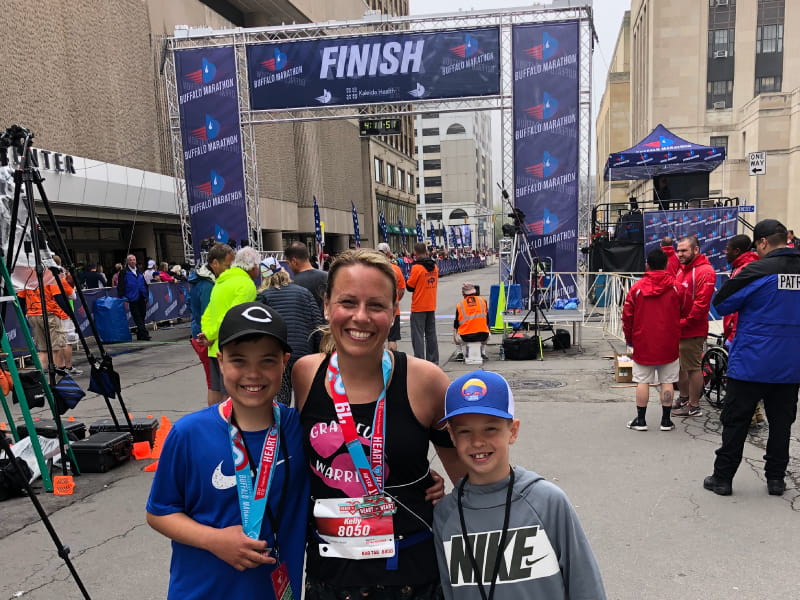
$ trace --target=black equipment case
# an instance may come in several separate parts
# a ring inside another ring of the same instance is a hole
[[[571,337],[569,331],[562,329],[556,329],[553,339],[553,350],[568,350],[571,346]]]
[[[157,418],[135,418],[131,420],[133,427],[133,441],[136,442],[146,441],[150,443],[151,448],[154,446],[156,434],[159,424]],[[102,419],[96,421],[90,425],[89,432],[91,434],[102,432],[116,432],[118,431],[112,419]],[[128,432],[130,429],[125,420],[120,420],[120,428],[122,432]]]
[[[532,360],[538,358],[539,346],[539,340],[538,336],[530,337],[526,335],[516,334],[514,336],[504,338],[502,343],[503,345],[504,355],[506,360]]]
[[[76,421],[72,421],[62,418],[61,422],[69,440],[83,440],[86,436],[86,427],[84,423]],[[51,419],[34,421],[34,427],[37,434],[43,437],[50,438],[58,438],[58,431],[55,421]],[[17,425],[18,432],[21,438],[29,436],[25,422]]]
[[[83,473],[103,473],[129,460],[132,454],[133,438],[129,432],[98,432],[83,440],[72,443],[71,447],[80,470]]]

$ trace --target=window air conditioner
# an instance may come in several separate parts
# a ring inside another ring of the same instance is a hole
[[[716,0],[716,6],[726,6],[729,4],[729,0]]]
[[[713,55],[715,59],[723,58],[727,58],[728,56],[728,52],[727,50],[723,50],[721,51],[714,51]]]
[[[725,109],[726,105],[725,101],[714,101],[712,105],[715,110],[721,109]]]

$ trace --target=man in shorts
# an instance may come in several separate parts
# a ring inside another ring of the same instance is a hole
[[[703,415],[699,405],[703,386],[703,378],[701,366],[704,344],[708,334],[708,315],[715,287],[716,273],[707,258],[700,253],[698,241],[695,236],[685,236],[678,241],[677,252],[681,267],[676,276],[676,281],[682,296],[680,331],[680,357],[679,398],[671,415],[685,417],[698,417]]]
[[[681,297],[673,277],[667,270],[667,255],[660,249],[654,249],[647,255],[647,270],[643,277],[632,286],[625,300],[622,317],[624,335],[627,345],[632,348],[633,380],[637,383],[636,394],[637,416],[626,424],[628,428],[637,431],[647,431],[645,415],[649,398],[649,386],[653,383],[659,383],[662,412],[660,431],[671,431],[675,427],[670,417],[673,393],[673,382],[678,379],[681,309]]]
[[[396,263],[392,261],[392,253],[389,245],[383,242],[378,244],[376,249],[385,255],[390,262],[395,275],[397,290],[397,304],[394,321],[389,333],[387,346],[389,350],[397,351],[397,342],[401,339],[400,326],[400,308],[399,304],[405,293],[406,284],[404,276],[402,271]]]
[[[38,286],[31,289],[26,287],[18,291],[17,295],[24,301],[26,315],[42,368],[46,369],[49,364],[47,350],[48,338],[51,345],[53,360],[56,367],[61,368],[65,367],[64,350],[67,344],[66,337],[61,324],[61,318],[67,316],[58,305],[55,298],[59,291],[51,271],[44,272],[45,312],[47,320],[47,331],[45,331],[45,319],[43,315],[40,291]],[[29,283],[36,285],[35,279]]]

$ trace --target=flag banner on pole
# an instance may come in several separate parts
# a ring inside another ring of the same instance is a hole
[[[458,242],[454,226],[450,225],[450,243],[452,247],[457,249],[458,247]]]
[[[315,231],[315,235],[317,246],[317,253],[318,265],[320,268],[323,263],[323,244],[322,233],[319,209],[316,197],[313,196],[314,223]]]
[[[436,246],[436,234],[433,222],[431,222],[430,225],[429,234],[431,246]]]
[[[442,221],[439,221],[439,232],[445,249],[449,251],[449,246],[447,233],[446,229],[443,225]]]
[[[402,243],[402,247],[405,248],[407,247],[406,240],[406,235],[402,220],[398,218],[398,225],[400,230]]]
[[[417,235],[417,241],[421,243],[424,242],[424,236],[421,222],[418,218],[416,225]]]
[[[462,237],[462,246],[468,247],[472,247],[472,243],[471,230],[469,225],[461,225]]]
[[[354,231],[355,247],[360,249],[361,245],[361,241],[359,227],[358,219],[358,215],[354,203],[351,201],[352,214]]]
[[[579,90],[580,84],[579,21],[513,26],[512,35],[514,141],[513,146],[514,186],[514,206],[524,213],[528,241],[532,250],[542,260],[551,260],[555,271],[573,272],[577,269],[578,185]],[[517,261],[514,278],[522,287],[523,297],[527,297],[530,266],[524,261]]]
[[[195,259],[199,259],[201,242],[212,237],[218,242],[232,243],[234,247],[248,238],[244,175],[236,78],[236,59],[234,47],[223,47],[180,50],[175,51],[175,60],[182,146],[184,160],[185,190],[192,233],[192,242]]]
[[[388,243],[388,231],[387,226],[384,215],[382,212],[379,215],[379,227],[384,243]]]

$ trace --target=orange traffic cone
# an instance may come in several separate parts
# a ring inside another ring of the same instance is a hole
[[[157,460],[146,466],[142,469],[146,472],[155,472],[157,469],[159,460]]]
[[[53,491],[54,495],[72,495],[75,486],[73,478],[71,475],[59,475],[53,477]]]
[[[157,460],[160,456],[164,441],[166,437],[171,429],[171,422],[164,416],[161,417],[161,425],[156,432],[155,441],[150,457]]]

